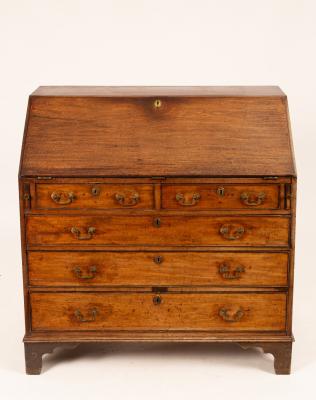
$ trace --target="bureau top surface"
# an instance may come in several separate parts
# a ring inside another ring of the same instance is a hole
[[[71,177],[98,176],[108,177],[197,176],[201,177],[224,176],[295,176],[295,170],[289,126],[286,95],[278,88],[272,87],[40,87],[30,96],[21,161],[20,176],[67,176]]]

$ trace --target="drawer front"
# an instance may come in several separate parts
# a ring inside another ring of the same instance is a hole
[[[111,184],[95,184],[36,184],[36,207],[42,209],[58,209],[62,208],[71,209],[82,209],[86,208],[95,209],[129,209],[133,208],[138,209],[152,209],[154,204],[153,185]]]
[[[61,286],[145,286],[200,285],[237,286],[241,285],[256,286],[287,286],[288,255],[284,253],[209,252],[84,252],[45,252],[37,251],[28,253],[29,285],[38,286],[48,286],[52,287]]]
[[[168,245],[205,246],[210,245],[233,246],[259,246],[263,245],[274,246],[288,246],[289,234],[289,217],[256,217],[188,216],[163,216],[159,217],[143,216],[117,216],[104,217],[68,216],[29,216],[27,220],[27,244],[42,245],[60,245],[67,244],[88,245],[92,244],[103,245]]]
[[[206,209],[279,209],[280,186],[278,185],[213,185],[206,184],[192,185],[170,185],[166,184],[162,186],[162,209],[169,209],[199,210]]]
[[[285,330],[286,310],[286,293],[262,294],[236,293],[232,294],[196,293],[181,294],[171,293],[159,295],[148,293],[86,293],[31,293],[32,323],[32,331],[43,330],[143,330],[149,329],[164,330],[202,330],[225,331],[280,331]]]

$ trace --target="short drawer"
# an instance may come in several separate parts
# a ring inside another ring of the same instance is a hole
[[[36,208],[43,209],[58,209],[62,208],[73,209],[128,209],[132,208],[139,209],[152,209],[154,204],[153,185],[147,184],[94,184],[36,184]]]
[[[28,253],[28,261],[29,281],[30,285],[51,287],[66,286],[83,286],[87,287],[102,286],[177,286],[181,285],[224,286],[287,286],[288,254],[279,253],[217,252],[162,252],[105,252],[101,251],[93,252],[86,251],[78,252],[33,251]]]
[[[240,293],[221,294],[215,293],[167,293],[159,295],[148,293],[89,293],[85,292],[77,293],[35,293],[31,293],[32,325],[32,331],[59,330],[81,331],[88,330],[178,330],[243,331],[284,331],[286,318],[286,293],[264,293],[260,294]]]
[[[187,185],[172,185],[164,184],[162,187],[162,209],[169,209],[199,210],[208,209],[278,209],[280,202],[280,185],[239,185],[227,184],[219,185],[209,184]]]
[[[32,245],[65,245],[69,244],[84,245],[94,244],[99,245],[139,245],[210,246],[214,245],[229,246],[288,246],[289,234],[289,220],[288,216],[274,217],[257,216],[237,217],[207,216],[162,216],[158,217],[144,216],[63,216],[48,215],[44,216],[28,216],[26,229],[27,235],[27,244]]]

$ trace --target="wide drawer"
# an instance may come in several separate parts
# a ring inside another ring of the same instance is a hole
[[[123,209],[127,208],[144,209],[152,209],[154,204],[153,185],[147,184],[98,184],[94,183],[88,184],[36,184],[36,208],[43,209],[58,209],[62,208],[73,209]]]
[[[162,186],[162,209],[169,209],[199,210],[206,209],[278,209],[280,202],[280,185],[239,185],[227,184],[223,185],[217,184],[179,185],[170,185],[166,184]]]
[[[88,245],[93,244],[102,245],[168,245],[205,246],[210,245],[233,246],[259,246],[263,245],[272,246],[288,246],[289,234],[289,217],[265,217],[261,216],[233,217],[211,216],[162,216],[158,217],[144,216],[57,216],[51,215],[49,216],[28,216],[26,230],[28,244],[41,245],[58,245],[69,244]]]
[[[280,331],[285,330],[286,313],[286,293],[267,293],[261,294],[239,293],[228,294],[208,293],[190,293],[184,294],[168,293],[160,295],[147,293],[38,293],[33,292],[31,296],[32,326],[33,331],[42,330],[142,330],[150,329],[163,330],[201,330],[224,331]]]
[[[211,286],[283,286],[287,286],[288,255],[284,253],[268,253],[228,252],[133,252],[91,252],[87,251],[75,252],[34,251],[28,253],[28,261],[29,281],[30,285],[54,287],[61,286],[146,286],[196,285]]]

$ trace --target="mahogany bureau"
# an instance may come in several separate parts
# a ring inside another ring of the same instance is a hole
[[[26,333],[24,339],[27,374],[40,374],[43,355],[64,344],[123,342],[233,342],[244,347],[256,346],[273,355],[276,374],[290,374],[292,342],[292,312],[296,179],[286,95],[277,87],[40,87],[29,98],[19,176]]]

